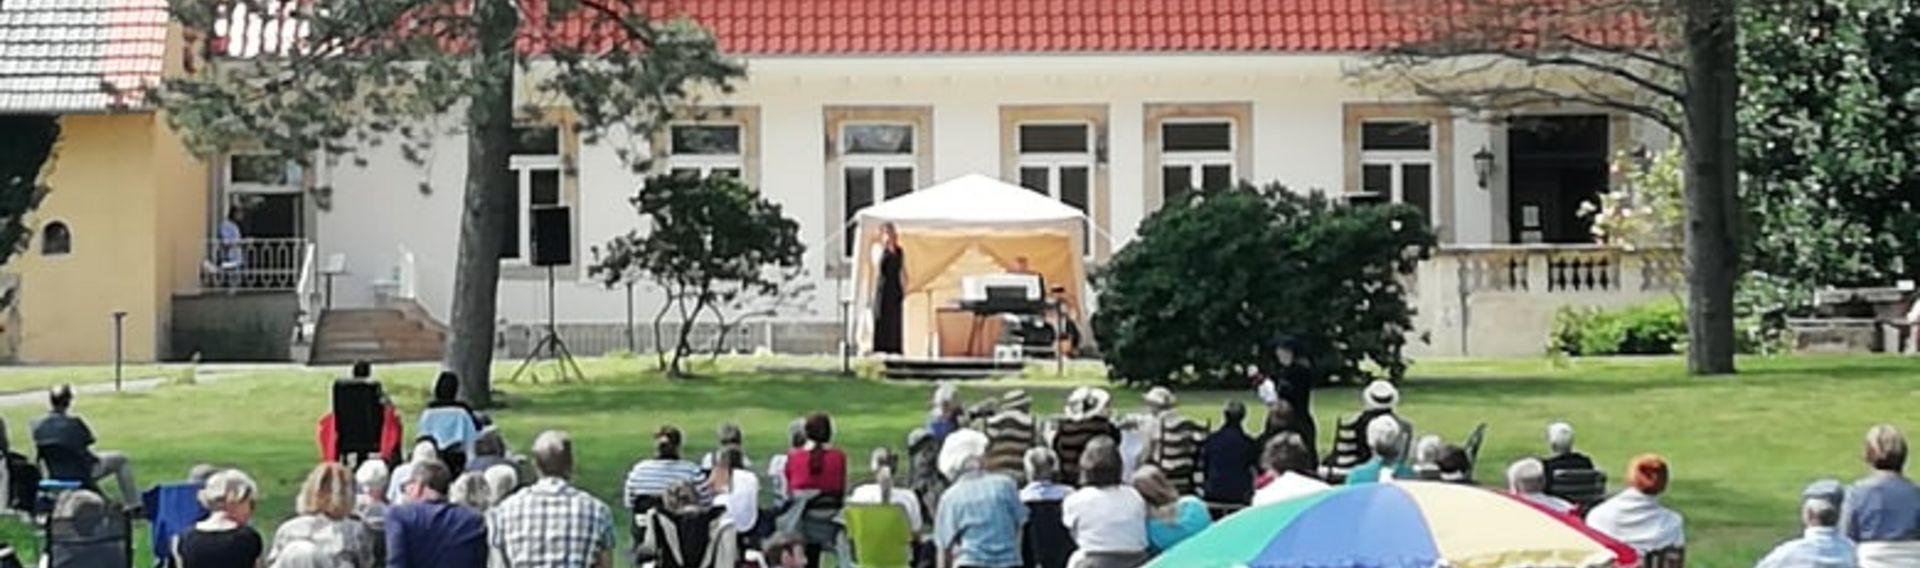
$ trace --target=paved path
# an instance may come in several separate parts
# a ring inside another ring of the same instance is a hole
[[[294,364],[203,364],[197,370],[194,383],[202,384],[255,374],[264,371],[303,371],[311,368]],[[18,392],[0,393],[0,408],[24,406],[38,406],[46,404],[46,394],[42,388]],[[122,381],[122,391],[132,393],[149,391],[166,383],[172,376],[148,376],[144,377],[129,377]],[[105,382],[74,385],[75,394],[109,394],[115,391],[114,382]],[[168,373],[178,372],[179,368],[167,368]]]

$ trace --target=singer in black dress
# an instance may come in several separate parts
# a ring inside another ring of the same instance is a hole
[[[875,246],[874,259],[876,266],[876,288],[874,311],[874,335],[872,339],[873,350],[878,353],[899,354],[903,352],[902,345],[903,328],[902,311],[905,292],[904,287],[904,256],[898,241],[897,229],[892,223],[881,225],[881,243]]]

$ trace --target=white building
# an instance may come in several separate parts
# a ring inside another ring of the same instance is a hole
[[[1088,260],[1096,265],[1124,245],[1173,188],[1255,181],[1364,199],[1408,202],[1428,211],[1448,249],[1419,276],[1420,323],[1432,340],[1419,353],[1538,354],[1549,315],[1563,303],[1617,304],[1662,291],[1674,283],[1619,251],[1571,245],[1593,241],[1576,208],[1609,186],[1612,154],[1664,142],[1668,136],[1649,123],[1590,108],[1547,108],[1523,116],[1471,116],[1402,93],[1374,91],[1349,75],[1404,28],[1364,2],[1093,0],[1039,2],[762,0],[686,0],[675,5],[716,32],[724,50],[744,60],[750,72],[734,94],[702,102],[713,113],[674,126],[651,141],[665,168],[740,174],[802,223],[811,277],[819,291],[805,309],[789,310],[742,341],[785,351],[830,352],[838,338],[837,275],[845,274],[847,249],[838,232],[858,208],[951,178],[979,172],[1028,186],[1086,211],[1096,229]],[[332,188],[324,206],[301,187],[249,184],[223,177],[218,205],[243,195],[283,217],[284,229],[266,230],[314,242],[309,271],[331,258],[345,260],[332,284],[334,308],[373,306],[384,296],[416,299],[425,314],[443,322],[450,312],[465,160],[463,141],[448,135],[420,169],[390,149],[366,149],[364,168],[344,159],[313,172],[311,183]],[[641,181],[615,153],[626,141],[587,145],[571,130],[564,101],[552,101],[543,123],[554,136],[514,157],[523,212],[501,283],[499,317],[512,327],[538,325],[547,317],[545,271],[526,265],[528,207],[555,203],[572,206],[575,264],[558,270],[557,314],[577,351],[624,348],[629,295],[590,279],[582,263],[594,246],[636,228],[640,219],[627,203]],[[643,284],[634,288],[632,310],[643,329],[661,302],[659,291]],[[1483,176],[1477,154],[1493,157]]]

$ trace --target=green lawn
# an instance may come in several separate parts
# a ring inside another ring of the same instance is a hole
[[[1677,359],[1617,359],[1554,364],[1543,360],[1433,362],[1417,365],[1403,391],[1404,413],[1420,429],[1456,441],[1482,420],[1491,426],[1478,474],[1481,480],[1498,481],[1510,460],[1541,451],[1543,425],[1562,418],[1577,425],[1580,447],[1614,472],[1641,451],[1667,454],[1677,475],[1668,502],[1688,517],[1691,566],[1718,567],[1748,566],[1774,542],[1797,533],[1797,494],[1807,481],[1819,477],[1855,478],[1862,474],[1858,445],[1867,426],[1887,420],[1907,428],[1919,392],[1907,378],[1920,374],[1920,360],[1882,357],[1747,359],[1740,377],[1687,379]],[[578,480],[597,495],[615,500],[627,465],[650,450],[649,432],[666,422],[687,430],[692,453],[710,448],[713,426],[730,419],[745,426],[750,454],[759,462],[779,449],[787,421],[804,411],[825,410],[834,413],[839,439],[863,470],[867,450],[878,444],[902,446],[906,432],[921,422],[929,385],[833,378],[819,374],[754,372],[755,360],[728,360],[713,379],[673,382],[649,372],[650,359],[587,361],[591,381],[584,384],[501,384],[512,407],[496,412],[512,444],[523,449],[536,430],[559,427],[573,432],[581,461]],[[196,386],[171,386],[152,392],[80,399],[75,410],[89,419],[105,447],[131,452],[144,484],[181,477],[192,464],[206,462],[243,467],[264,486],[260,526],[269,527],[290,514],[295,486],[316,458],[313,422],[326,408],[327,374],[319,371],[238,377]],[[1068,388],[1094,373],[1076,368],[1065,379],[1049,378],[1051,368],[1025,380],[972,385],[962,391],[970,400],[1019,385],[1035,392],[1037,409],[1058,408]],[[382,375],[395,399],[410,416],[423,405],[429,370],[422,368]],[[1334,417],[1354,411],[1356,395],[1352,388],[1332,388],[1315,397],[1325,436]],[[1182,393],[1182,404],[1196,416],[1210,416],[1229,397],[1251,398],[1251,393]],[[27,440],[25,424],[39,408],[2,409],[13,440]],[[1123,410],[1138,406],[1138,396],[1124,393],[1116,398]]]

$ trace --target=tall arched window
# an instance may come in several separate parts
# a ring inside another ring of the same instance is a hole
[[[72,236],[70,228],[66,223],[59,221],[54,221],[46,224],[41,234],[41,252],[43,256],[53,256],[70,254],[72,248]]]

